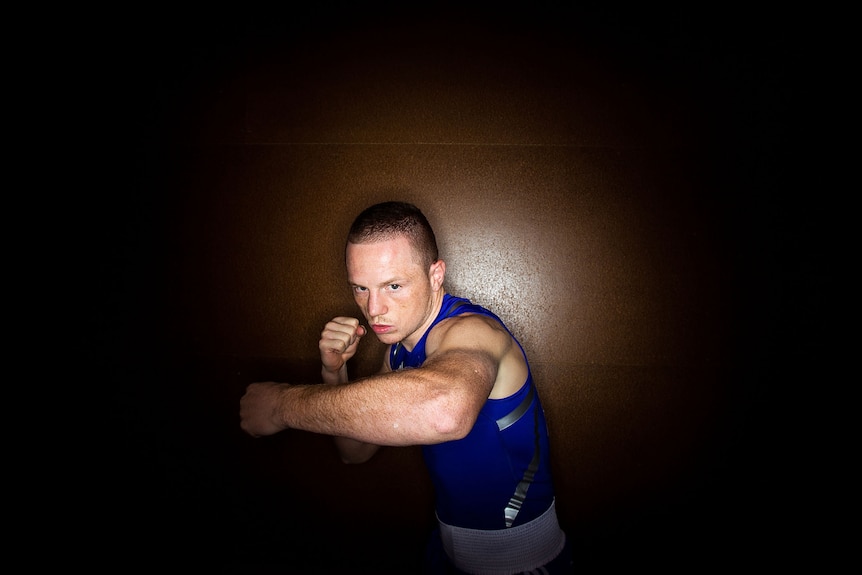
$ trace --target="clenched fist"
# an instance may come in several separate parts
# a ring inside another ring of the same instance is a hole
[[[330,373],[338,373],[350,358],[355,354],[360,340],[367,330],[355,318],[343,317],[336,317],[326,324],[322,332],[319,346],[323,368]]]
[[[245,432],[254,437],[271,435],[286,429],[279,415],[279,408],[281,404],[281,395],[290,387],[289,385],[270,382],[250,384],[240,401],[240,426]]]

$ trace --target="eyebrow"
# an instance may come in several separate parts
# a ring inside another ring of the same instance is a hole
[[[403,279],[398,279],[394,278],[381,283],[376,287],[380,287],[392,285],[403,285],[409,282],[409,280],[405,278]],[[354,287],[364,287],[366,288],[370,286],[365,286],[356,282],[348,281],[349,286]]]

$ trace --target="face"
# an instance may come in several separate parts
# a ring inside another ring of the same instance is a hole
[[[406,237],[400,237],[391,240],[360,244],[348,243],[346,251],[347,275],[356,301],[370,326],[382,343],[391,344],[401,342],[411,350],[434,320],[433,314],[442,300],[445,263],[440,259],[428,269],[424,269]]]

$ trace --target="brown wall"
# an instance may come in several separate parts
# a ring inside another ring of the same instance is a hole
[[[329,439],[294,431],[254,442],[237,431],[236,406],[245,384],[260,379],[301,382],[316,378],[318,331],[331,316],[356,313],[345,283],[342,249],[346,228],[359,210],[377,200],[402,199],[417,203],[433,222],[447,267],[448,290],[494,309],[517,335],[529,354],[550,426],[561,519],[585,562],[621,561],[620,547],[666,560],[668,538],[705,551],[704,539],[692,535],[737,512],[739,482],[728,469],[749,458],[752,406],[760,400],[759,372],[747,363],[752,329],[747,274],[761,249],[751,234],[759,200],[733,140],[739,122],[733,110],[712,107],[735,88],[703,68],[715,53],[668,52],[620,34],[607,37],[576,23],[453,25],[404,28],[342,25],[312,31],[261,26],[261,35],[241,34],[227,24],[209,37],[175,30],[171,53],[144,54],[140,158],[133,217],[118,227],[134,249],[115,306],[136,322],[128,349],[121,408],[130,462],[120,479],[154,484],[167,533],[159,544],[171,548],[186,530],[207,534],[192,550],[196,557],[223,561],[329,565],[398,564],[417,555],[431,518],[429,485],[416,449],[389,449],[364,467],[346,467],[336,461]],[[376,369],[382,346],[368,340],[353,368],[358,375]],[[146,497],[128,511],[132,515],[153,510]],[[739,197],[747,197],[751,209],[738,211]]]

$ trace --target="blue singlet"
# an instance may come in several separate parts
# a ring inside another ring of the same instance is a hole
[[[541,515],[553,503],[554,493],[550,470],[548,433],[543,410],[528,365],[528,375],[524,385],[514,394],[504,399],[487,399],[471,432],[463,439],[423,447],[423,454],[435,488],[437,519],[449,525],[477,529],[502,529],[525,523]],[[505,325],[494,313],[467,300],[446,294],[440,313],[411,352],[399,344],[392,346],[389,359],[392,370],[421,366],[425,359],[426,338],[435,325],[446,318],[466,313],[486,315]]]

